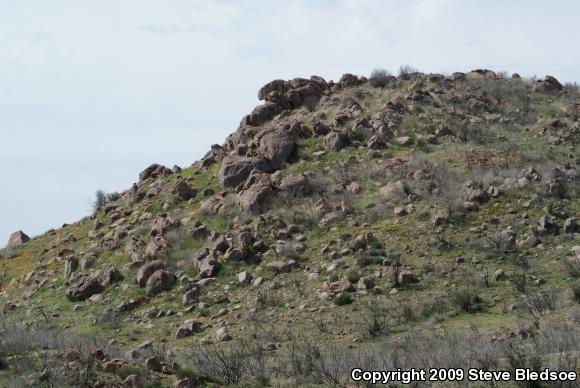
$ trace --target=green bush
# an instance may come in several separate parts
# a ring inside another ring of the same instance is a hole
[[[382,264],[384,258],[380,257],[373,257],[365,255],[361,255],[357,260],[357,262],[358,266],[362,268],[367,267],[373,265],[378,265]]]
[[[360,275],[355,271],[349,271],[346,276],[347,279],[350,283],[355,284],[359,281],[360,277]]]
[[[179,379],[186,379],[184,378],[194,379],[198,377],[194,370],[189,368],[183,367],[181,367],[174,371],[176,377]]]
[[[354,301],[353,300],[350,294],[346,293],[341,293],[336,297],[334,301],[337,306],[349,305],[350,304]]]

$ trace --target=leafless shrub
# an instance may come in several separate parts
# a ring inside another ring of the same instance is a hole
[[[579,260],[575,258],[568,258],[564,260],[564,266],[566,271],[569,275],[570,276],[575,279],[580,278],[580,260]]]
[[[417,69],[409,65],[401,65],[399,69],[399,77],[403,79],[408,79],[409,75],[414,74],[412,73],[416,73],[419,71]]]
[[[211,381],[218,382],[222,384],[239,384],[242,380],[257,376],[262,376],[266,375],[266,369],[264,355],[261,346],[254,342],[246,341],[230,346],[226,346],[220,343],[200,346],[189,353],[188,358],[189,365],[198,375],[202,376]]]
[[[370,83],[375,87],[386,87],[393,77],[390,72],[384,69],[376,69],[374,70],[373,70],[369,78]]]
[[[525,309],[532,315],[538,318],[546,311],[552,311],[556,309],[557,305],[558,298],[558,294],[557,290],[553,289],[549,289],[531,293],[529,293],[523,298],[522,303]]]

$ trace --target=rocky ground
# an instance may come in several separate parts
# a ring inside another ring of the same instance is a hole
[[[547,365],[569,370],[579,369],[580,331],[580,173],[578,165],[580,134],[580,93],[575,85],[563,85],[551,76],[534,80],[482,70],[447,75],[404,72],[397,77],[377,71],[369,79],[345,73],[337,83],[318,78],[270,81],[257,95],[264,103],[245,116],[237,130],[189,168],[150,165],[128,191],[101,199],[93,215],[33,238],[19,231],[12,235],[0,261],[0,383],[4,386],[126,386],[130,387],[228,385],[263,386],[350,385],[349,372],[354,366],[373,368],[448,366],[488,368]]]

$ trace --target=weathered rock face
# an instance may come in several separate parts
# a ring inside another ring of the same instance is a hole
[[[29,241],[30,241],[30,237],[20,230],[15,232],[10,236],[7,244],[6,247],[13,247],[21,245]]]
[[[235,187],[244,182],[253,170],[257,170],[265,172],[271,171],[270,166],[264,158],[236,156],[228,155],[222,162],[218,177],[219,183],[224,187]]]
[[[66,294],[67,298],[71,301],[81,301],[85,300],[94,295],[103,292],[104,287],[97,278],[89,275],[84,275],[86,276],[82,276],[72,283],[66,290]]]
[[[176,282],[176,278],[174,274],[170,272],[160,269],[152,274],[148,279],[146,285],[146,291],[148,295],[153,296],[158,294],[164,291],[170,290]]]
[[[290,131],[276,130],[270,130],[263,133],[259,140],[259,151],[269,159],[270,163],[270,167],[274,170],[280,169],[289,158],[294,151],[296,140],[295,136]]]

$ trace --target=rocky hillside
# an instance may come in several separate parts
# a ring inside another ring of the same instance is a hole
[[[562,84],[551,76],[536,80],[479,70],[449,75],[405,71],[397,77],[378,70],[368,79],[345,73],[337,83],[318,78],[271,81],[260,89],[257,97],[264,102],[243,118],[238,129],[189,168],[152,165],[143,170],[130,189],[116,196],[104,196],[91,216],[33,238],[16,231],[0,254],[0,386],[177,386],[243,384],[247,386],[348,385],[352,367],[377,368],[447,366],[488,368],[548,365],[564,370],[579,369],[580,333],[580,168],[580,92],[576,86]]]

